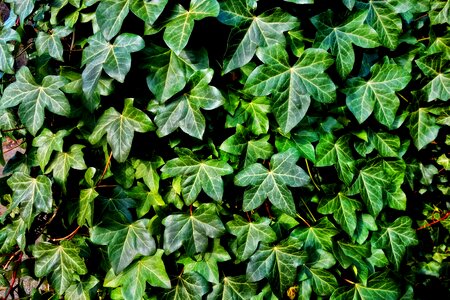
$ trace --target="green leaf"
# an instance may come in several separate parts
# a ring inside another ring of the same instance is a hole
[[[355,62],[355,55],[352,44],[364,48],[373,48],[379,46],[377,32],[364,22],[368,14],[368,11],[359,11],[352,14],[339,26],[334,25],[333,18],[333,12],[329,10],[312,18],[311,21],[318,30],[315,42],[321,48],[325,50],[331,49],[331,53],[336,57],[336,67],[341,78],[346,78],[352,70]]]
[[[154,125],[148,116],[140,110],[133,107],[133,99],[127,98],[129,99],[125,99],[125,105],[121,115],[112,107],[105,111],[98,121],[92,133],[89,137],[91,144],[97,144],[106,132],[107,135],[107,140],[112,149],[113,157],[119,162],[124,162],[128,157],[131,147],[135,131],[143,133],[154,129]]]
[[[269,99],[265,97],[255,97],[251,102],[241,101],[240,106],[235,113],[233,117],[227,115],[227,127],[235,127],[239,124],[244,124],[242,123],[247,122],[247,127],[253,134],[258,135],[267,133],[269,129],[269,120],[267,114],[270,112],[271,108]]]
[[[21,39],[18,33],[14,30],[10,28],[2,27],[0,30],[0,70],[6,73],[10,74],[14,74],[14,57],[11,52],[11,48],[9,42],[15,41],[19,42]]]
[[[353,114],[361,125],[375,110],[375,117],[380,123],[389,127],[394,123],[396,113],[400,105],[400,101],[394,92],[401,90],[406,87],[412,76],[402,67],[392,63],[386,58],[382,64],[375,64],[371,69],[372,74],[370,80],[366,81],[358,77],[347,81],[347,87],[342,91],[347,95],[346,102],[348,108]]]
[[[432,101],[438,99],[446,101],[450,98],[450,76],[449,65],[448,61],[442,58],[442,55],[432,55],[428,56],[425,56],[419,59],[415,60],[416,64],[422,71],[428,79],[427,80],[428,83],[421,89],[426,93],[428,101]]]
[[[211,159],[205,160],[199,160],[192,156],[181,156],[181,157],[170,160],[162,167],[161,171],[169,176],[169,177],[182,176],[182,191],[183,197],[187,205],[192,204],[197,198],[201,190],[202,190],[215,201],[222,201],[223,193],[223,181],[221,176],[227,175],[233,173],[233,168],[225,162]]]
[[[293,198],[291,192],[286,186],[297,187],[306,185],[309,180],[308,176],[296,163],[299,157],[297,152],[293,149],[273,155],[270,161],[270,170],[266,169],[263,165],[256,163],[245,168],[236,175],[234,181],[237,186],[245,186],[252,185],[253,187],[245,191],[243,207],[244,211],[250,211],[261,206],[267,197],[272,203],[272,204],[284,212],[292,216],[296,216],[296,210]]]
[[[220,8],[219,3],[215,0],[190,0],[189,10],[185,10],[183,6],[179,4],[174,7],[169,18],[169,22],[167,23],[163,38],[169,48],[178,54],[184,49],[188,42],[194,26],[194,22],[208,17],[216,17],[219,13]]]
[[[428,112],[426,108],[419,108],[418,110],[411,113],[409,119],[408,127],[409,127],[410,134],[417,149],[420,150],[430,143],[435,140],[438,134],[440,127],[436,123],[435,118]]]
[[[61,42],[61,38],[68,36],[73,30],[63,27],[54,27],[50,34],[40,31],[39,32],[35,42],[38,55],[48,54],[52,57],[60,61],[63,61],[63,46]]]
[[[272,110],[283,132],[287,133],[299,123],[305,115],[309,107],[312,97],[318,101],[327,103],[333,102],[336,96],[335,92],[336,88],[328,75],[323,72],[334,62],[329,55],[324,50],[311,48],[304,51],[294,66],[290,65],[287,52],[282,45],[277,44],[272,46],[258,49],[257,56],[265,64],[256,68],[249,76],[244,87],[246,91],[256,96],[265,96],[272,94],[274,102],[272,106]]]
[[[253,57],[258,47],[265,47],[278,44],[285,45],[285,38],[283,32],[294,29],[298,26],[298,19],[278,8],[265,12],[258,16],[253,15],[249,10],[244,0],[228,0],[220,3],[220,12],[217,19],[224,24],[234,26],[229,37],[231,41],[228,47],[223,69],[223,73],[225,74],[235,69],[246,65]]]
[[[333,242],[331,238],[339,232],[333,224],[329,221],[327,217],[323,217],[315,224],[309,227],[303,228],[298,228],[294,230],[291,234],[291,236],[299,240],[304,242],[304,245],[307,250],[312,249],[314,250],[321,249],[328,251],[331,250]]]
[[[222,262],[231,260],[231,258],[227,251],[220,245],[220,239],[215,239],[214,244],[210,252],[197,256],[203,256],[200,258],[183,257],[177,262],[184,265],[184,272],[196,272],[198,273],[209,282],[216,284],[219,284],[219,269],[218,262]]]
[[[156,249],[155,241],[151,235],[148,228],[150,220],[146,219],[140,219],[133,223],[129,224],[118,222],[119,221],[108,220],[92,228],[91,233],[91,241],[96,244],[104,245],[108,245],[108,257],[115,273],[118,274],[131,264],[134,259],[139,255],[148,256],[153,254]]]
[[[208,295],[208,300],[246,300],[251,298],[256,295],[257,289],[257,283],[251,283],[246,280],[246,277],[241,275],[242,276],[228,276],[224,277],[222,283],[218,284],[213,287],[213,291]]]
[[[66,185],[67,179],[70,169],[83,170],[87,168],[87,167],[84,161],[84,155],[82,150],[86,146],[77,144],[73,144],[70,148],[68,152],[59,152],[47,169],[45,173],[47,174],[53,171],[53,176],[56,182],[62,186],[64,191],[66,191]]]
[[[99,282],[99,281],[96,277],[92,276],[91,276],[85,281],[81,281],[77,283],[72,283],[67,289],[65,293],[65,299],[72,300],[88,300],[93,299],[96,293],[96,288]]]
[[[429,15],[430,21],[432,25],[440,24],[444,24],[445,23],[450,24],[450,18],[449,14],[450,6],[450,2],[449,2],[445,0],[437,0],[431,2],[431,10],[430,8]]]
[[[356,2],[356,0],[342,0],[343,4],[350,10],[352,10]]]
[[[27,18],[32,12],[34,8],[35,4],[35,0],[7,0],[4,2],[12,4],[11,5],[11,7],[18,16],[19,16],[21,25],[23,25]]]
[[[177,250],[183,245],[185,246],[188,255],[192,255],[198,253],[202,253],[206,250],[208,243],[208,237],[213,238],[217,238],[225,233],[225,228],[222,223],[216,212],[216,207],[212,204],[202,204],[191,214],[172,214],[163,219],[163,224],[166,228],[164,232],[164,251],[169,254]]]
[[[128,33],[124,33],[115,38],[114,43],[111,43],[103,38],[102,34],[99,32],[88,38],[89,45],[84,49],[82,55],[82,65],[86,65],[86,66],[82,73],[83,85],[83,91],[86,95],[88,97],[92,96],[99,82],[102,71],[103,70],[111,77],[120,82],[123,83],[126,75],[129,71],[131,67],[131,53],[139,51],[144,48],[145,44],[144,40],[138,35]]]
[[[386,157],[398,157],[400,148],[400,139],[398,136],[382,132],[376,132],[370,131],[370,135],[369,139],[381,156]]]
[[[305,267],[305,272],[309,278],[308,280],[312,286],[313,291],[320,296],[327,296],[331,295],[338,286],[338,282],[333,274],[326,270],[318,268],[309,268]]]
[[[441,154],[443,155],[439,156],[436,162],[440,165],[446,170],[450,170],[450,160],[445,154]]]
[[[45,109],[46,108],[53,113],[68,117],[70,114],[70,105],[65,95],[60,89],[65,83],[61,77],[51,75],[47,76],[42,80],[42,84],[38,85],[35,81],[28,67],[24,66],[17,73],[15,82],[8,85],[3,94],[0,105],[0,109],[3,109],[19,105],[19,114],[20,120],[24,123],[28,130],[32,135],[36,135],[37,131],[44,125]]]
[[[189,272],[191,273],[186,273],[176,278],[177,282],[175,286],[171,290],[164,294],[162,299],[167,300],[201,300],[203,295],[205,295],[209,290],[209,286],[206,280],[200,275],[194,272]]]
[[[26,225],[23,219],[20,218],[3,227],[0,230],[0,254],[7,254],[13,252],[15,245],[18,245],[21,250],[24,250],[26,246],[26,236],[25,238],[26,230]]]
[[[62,152],[63,150],[63,138],[70,134],[67,130],[61,130],[55,133],[55,134],[50,130],[48,128],[44,128],[40,134],[40,135],[34,138],[32,144],[34,147],[38,147],[37,154],[37,158],[39,162],[42,172],[44,170],[50,159],[51,155],[53,151]]]
[[[168,0],[152,0],[148,1],[132,0],[130,6],[131,11],[137,16],[148,24],[152,24],[156,21],[163,11],[167,4]]]
[[[147,256],[135,262],[117,275],[110,271],[106,276],[104,286],[107,287],[121,287],[121,293],[123,298],[126,299],[140,300],[145,295],[146,283],[148,283],[154,287],[160,287],[166,289],[171,288],[171,283],[166,271],[164,263],[162,259],[163,250],[159,249],[151,256]]]
[[[321,201],[317,210],[323,214],[332,214],[337,223],[351,236],[353,236],[357,225],[356,210],[362,210],[362,204],[358,201],[354,199],[348,197],[342,193],[338,193],[338,195],[334,198]]]
[[[260,218],[252,222],[247,221],[238,215],[234,215],[234,220],[230,221],[226,224],[228,231],[233,235],[237,237],[236,242],[236,255],[239,260],[244,261],[251,257],[256,250],[260,242],[267,244],[269,244],[276,241],[277,237],[273,229],[269,226],[271,221],[267,218]]]
[[[96,191],[95,188],[91,188],[87,189],[84,189],[80,190],[79,205],[79,211],[77,215],[77,222],[79,226],[83,226],[86,222],[89,227],[93,226],[94,201],[97,197],[99,195]]]
[[[41,242],[34,247],[32,253],[35,259],[35,266],[34,271],[36,276],[41,277],[51,274],[50,279],[51,284],[56,290],[59,295],[62,295],[71,285],[74,281],[76,274],[81,275],[86,274],[88,271],[82,258],[79,256],[80,248],[70,241],[62,241],[59,246],[46,242]]]
[[[411,228],[412,222],[410,218],[406,216],[398,218],[392,223],[382,227],[382,231],[375,232],[371,240],[374,247],[386,250],[390,262],[394,264],[396,270],[399,270],[401,263],[406,252],[408,246],[418,245],[418,240],[415,231]]]
[[[24,173],[19,172],[15,172],[7,181],[8,184],[13,191],[13,200],[10,209],[20,206],[20,213],[21,217],[25,222],[27,228],[30,228],[32,222],[35,216],[41,212],[50,213],[52,212],[53,197],[52,196],[52,184],[49,178],[44,175],[40,175],[34,178]]]
[[[251,257],[246,269],[247,279],[251,282],[256,282],[266,278],[268,279],[273,291],[278,296],[284,295],[288,288],[293,285],[297,272],[297,267],[305,263],[306,258],[306,254],[302,251],[299,250],[303,244],[299,241],[292,240],[288,240],[278,245],[271,247],[261,244],[256,253]]]

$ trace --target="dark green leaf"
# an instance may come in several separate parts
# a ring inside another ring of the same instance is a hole
[[[329,221],[327,217],[324,217],[315,224],[309,227],[304,227],[295,229],[291,234],[294,238],[304,242],[305,249],[323,249],[327,251],[331,250],[333,242],[332,237],[336,235],[339,232],[333,224]]]
[[[233,277],[232,276],[224,277],[222,283],[218,284],[213,287],[213,291],[208,295],[208,300],[246,300],[251,298],[256,295],[257,289],[257,284],[248,282],[245,277],[241,275]]]
[[[163,299],[168,300],[172,299],[175,300],[201,300],[203,295],[209,291],[209,286],[206,280],[202,276],[194,272],[186,273],[176,278],[177,282],[173,289],[172,289],[163,295]]]

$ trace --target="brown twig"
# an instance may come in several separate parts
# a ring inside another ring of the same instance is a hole
[[[27,128],[24,126],[20,127],[18,127],[10,129],[5,130],[1,130],[2,133],[14,131],[21,130]]]
[[[246,215],[249,222],[250,224],[252,222],[251,218],[248,212],[246,212]]]
[[[21,250],[17,250],[15,253],[11,254],[11,256],[6,263],[3,268],[3,270],[6,270],[9,266],[9,265],[12,261],[14,258],[15,257],[21,252]]]
[[[417,230],[422,230],[428,227],[430,227],[438,223],[443,221],[449,217],[450,217],[450,212],[447,212],[444,216],[438,219],[424,225],[416,229]]]
[[[69,240],[73,238],[79,230],[81,227],[82,226],[78,226],[74,231],[69,234],[65,236],[60,238],[56,238],[50,239],[49,240],[54,242],[56,241]]]
[[[112,151],[111,151],[107,161],[105,167],[101,176],[99,180],[96,185],[97,188],[103,179],[110,165],[112,157]]]
[[[191,217],[193,214],[193,205],[191,204],[189,208],[189,211]]]
[[[265,208],[269,218],[271,219],[275,219],[274,218],[271,213],[270,208],[270,207],[267,201],[265,203]]]
[[[14,288],[15,282],[17,278],[18,267],[20,264],[22,260],[23,252],[20,252],[19,258],[17,259],[17,263],[18,263],[15,267],[13,272],[10,284],[7,292],[6,293],[5,297],[1,299],[7,299],[13,290]]]
[[[34,44],[34,42],[31,42],[14,57],[17,58],[20,56]]]

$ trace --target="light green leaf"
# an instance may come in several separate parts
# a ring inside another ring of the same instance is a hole
[[[409,119],[408,127],[415,146],[419,151],[423,148],[434,140],[435,140],[438,134],[440,127],[436,123],[435,118],[428,112],[426,108],[419,108],[418,110],[411,113]]]
[[[394,91],[399,91],[406,87],[411,78],[411,76],[403,67],[390,63],[386,58],[382,65],[378,64],[374,65],[371,69],[372,76],[367,82],[360,78],[353,78],[347,81],[347,87],[343,91],[347,96],[346,100],[347,106],[353,114],[359,123],[363,123],[375,110],[375,117],[380,123],[389,127],[393,124],[397,110],[400,104],[400,101]]]
[[[400,139],[398,136],[382,132],[376,132],[370,131],[369,139],[381,156],[386,157],[398,157],[400,148]]]
[[[121,292],[123,299],[140,300],[145,295],[146,283],[148,283],[154,287],[160,287],[166,289],[171,288],[171,283],[169,278],[163,261],[162,260],[163,250],[159,249],[151,256],[147,256],[135,262],[120,273],[116,275],[111,271],[107,273],[104,285],[106,287],[122,287]]]
[[[343,4],[350,10],[352,10],[356,2],[356,0],[342,0]]]
[[[322,249],[327,251],[331,250],[333,242],[332,237],[339,233],[334,225],[329,221],[327,217],[322,217],[317,223],[310,227],[300,228],[295,229],[291,234],[291,236],[303,242],[306,249],[314,249],[312,250]]]
[[[93,225],[94,201],[97,196],[100,195],[96,192],[95,188],[87,188],[89,189],[84,189],[80,190],[79,205],[79,211],[77,215],[77,222],[79,226],[83,226],[86,222],[91,228]]]
[[[368,14],[368,11],[357,11],[351,15],[339,26],[334,25],[333,18],[333,12],[329,10],[314,17],[311,20],[313,24],[318,30],[316,37],[315,43],[325,50],[331,49],[331,53],[336,57],[336,67],[341,78],[346,78],[348,74],[352,71],[355,60],[355,55],[352,44],[364,48],[373,48],[379,46],[377,32],[364,22]]]
[[[268,244],[276,241],[277,237],[270,225],[270,219],[266,218],[261,218],[251,222],[247,221],[239,215],[234,215],[234,220],[230,221],[226,224],[228,231],[233,235],[237,237],[236,242],[236,255],[239,260],[244,261],[251,257],[251,256],[256,250],[260,242]]]
[[[317,268],[309,268],[305,267],[304,269],[307,276],[309,277],[308,280],[311,283],[313,291],[319,296],[328,296],[332,294],[334,290],[338,287],[338,283],[334,275],[328,271],[323,269]]]
[[[32,253],[35,260],[35,264],[34,271],[36,276],[41,277],[51,274],[50,278],[49,278],[52,285],[56,290],[59,295],[62,295],[71,285],[74,281],[76,274],[81,275],[86,274],[88,270],[82,258],[79,256],[80,248],[70,241],[62,241],[59,246],[46,242],[41,242],[34,247]]]
[[[138,182],[137,185],[132,187],[127,193],[131,198],[138,200],[138,203],[136,211],[139,218],[145,215],[150,211],[151,207],[160,206],[165,206],[166,204],[161,196],[158,191],[149,191],[144,184]]]
[[[250,211],[259,207],[267,197],[277,208],[292,216],[296,216],[296,210],[293,198],[291,193],[287,186],[298,187],[306,185],[309,181],[309,177],[296,163],[299,157],[297,152],[293,149],[273,155],[270,161],[270,170],[266,169],[263,165],[256,163],[245,168],[236,175],[234,181],[237,186],[245,186],[252,185],[253,187],[245,191],[243,207],[244,211]]]
[[[136,257],[140,255],[147,256],[152,255],[156,249],[155,241],[151,235],[148,228],[150,220],[146,219],[140,219],[132,224],[127,224],[112,220],[107,220],[92,228],[91,233],[91,241],[96,244],[104,245],[108,245],[108,256],[115,274],[119,273],[129,266]]]
[[[224,24],[234,26],[230,35],[230,41],[227,51],[223,69],[223,73],[227,73],[235,69],[246,65],[253,57],[258,47],[265,47],[278,44],[285,45],[285,38],[283,32],[294,29],[298,26],[298,19],[278,8],[265,12],[258,16],[252,15],[247,6],[244,0],[229,0],[220,3],[220,13],[217,19]]]
[[[257,56],[265,64],[256,68],[249,76],[244,87],[247,92],[257,96],[265,96],[272,94],[274,101],[272,106],[272,110],[283,132],[287,133],[299,123],[305,115],[309,107],[310,103],[312,97],[318,101],[327,103],[333,102],[336,96],[335,92],[336,88],[328,75],[324,72],[333,62],[328,53],[320,49],[315,49],[311,48],[304,51],[294,66],[290,65],[287,52],[281,44],[258,49]]]
[[[337,223],[352,237],[354,233],[356,228],[357,223],[356,210],[362,210],[362,204],[358,201],[354,199],[348,197],[342,193],[338,193],[338,195],[332,199],[322,200],[319,205],[317,211],[323,214],[332,214]]]
[[[179,4],[175,6],[171,13],[168,23],[167,23],[163,38],[169,48],[178,54],[184,49],[188,42],[194,26],[194,21],[203,19],[207,17],[217,17],[220,9],[219,3],[215,0],[190,0],[189,10],[185,10],[183,6]]]
[[[247,126],[253,134],[258,135],[267,133],[269,128],[269,120],[267,115],[270,111],[270,102],[268,98],[264,97],[255,97],[251,102],[247,102],[243,100],[241,100],[239,108],[235,112],[233,118],[228,114],[226,127],[235,127],[239,124],[247,123]]]
[[[166,228],[164,232],[164,251],[169,254],[177,250],[183,245],[185,246],[188,255],[192,255],[198,253],[202,253],[206,250],[208,243],[208,237],[213,238],[217,238],[225,233],[225,228],[217,214],[215,206],[212,204],[202,204],[191,214],[172,214],[165,218],[162,223]]]
[[[406,252],[408,246],[418,245],[418,240],[415,231],[411,228],[412,222],[410,218],[406,216],[398,218],[392,223],[382,227],[382,231],[375,232],[371,240],[372,244],[375,248],[385,249],[389,258],[390,262],[394,264],[396,270],[399,270],[401,263]]]
[[[107,140],[112,149],[113,157],[119,162],[124,162],[128,157],[131,147],[135,131],[143,133],[154,129],[154,125],[148,116],[140,110],[133,107],[133,99],[127,98],[129,99],[125,99],[125,105],[121,115],[114,107],[107,109],[99,119],[92,133],[89,137],[89,141],[93,144],[97,144],[106,132],[107,135]]]
[[[52,57],[60,61],[63,61],[63,47],[61,42],[61,38],[65,37],[70,34],[72,30],[61,26],[53,28],[50,34],[40,31],[39,32],[35,42],[37,51],[40,56],[47,53]]]
[[[167,300],[201,300],[203,295],[205,295],[209,290],[209,286],[206,280],[199,274],[194,272],[189,272],[191,273],[186,273],[176,278],[177,281],[175,286],[171,290],[164,294],[162,299]]]
[[[120,82],[123,83],[126,75],[129,71],[131,67],[131,53],[139,51],[144,48],[145,44],[144,40],[138,35],[128,33],[124,33],[115,38],[114,43],[111,43],[103,38],[102,34],[99,32],[88,38],[89,45],[84,49],[82,55],[82,65],[86,65],[86,66],[82,73],[83,85],[83,91],[89,98],[94,92],[98,84],[102,71],[103,70],[111,77]]]
[[[210,294],[208,294],[207,300],[242,300],[253,299],[252,297],[256,295],[257,289],[257,283],[251,283],[246,280],[246,277],[241,275],[233,277],[231,276],[225,276],[220,284],[214,285],[213,290]]]
[[[12,209],[20,206],[20,213],[21,217],[25,222],[27,228],[30,228],[32,222],[35,216],[41,212],[50,213],[52,212],[53,197],[52,196],[52,184],[49,178],[44,175],[40,175],[34,178],[24,173],[19,172],[15,172],[7,181],[8,184],[13,191],[13,201],[9,209]]]
[[[12,223],[2,227],[0,230],[0,254],[8,254],[12,252],[17,244],[21,250],[25,250],[26,244],[26,226],[25,221],[21,218],[13,221]]]
[[[65,293],[65,299],[72,300],[89,300],[94,298],[97,291],[96,287],[98,286],[99,281],[96,277],[92,276],[90,276],[86,281],[82,281],[75,283],[75,282],[70,285],[67,289]]]
[[[433,0],[435,1],[431,1],[431,8],[429,12],[429,17],[432,25],[440,24],[444,24],[445,23],[450,24],[450,2],[445,0]]]
[[[367,239],[369,235],[369,231],[374,231],[378,230],[378,228],[376,224],[375,219],[372,215],[368,214],[363,214],[357,217],[357,226],[355,232],[354,238],[355,238],[358,244],[363,244]]]
[[[158,157],[154,157],[152,161],[146,161],[138,159],[133,160],[133,166],[136,170],[135,176],[137,180],[142,178],[144,182],[151,191],[157,192],[159,189],[159,176],[157,172],[157,169],[164,165],[164,161],[161,157],[157,156]]]
[[[11,5],[12,10],[13,9],[15,14],[19,16],[20,22],[22,26],[25,22],[27,18],[33,11],[35,4],[35,0],[7,0],[4,2],[12,4]]]
[[[450,170],[450,159],[444,154],[443,154],[439,156],[436,162],[440,165],[446,170]]]
[[[60,130],[55,134],[50,130],[48,128],[44,128],[39,136],[34,138],[32,144],[34,147],[38,147],[37,154],[37,158],[39,162],[42,172],[44,170],[50,159],[51,155],[53,151],[62,152],[63,150],[63,138],[70,134],[67,130]]]
[[[24,123],[28,130],[32,135],[36,135],[39,129],[43,126],[45,114],[45,108],[54,113],[59,115],[68,117],[70,114],[70,105],[65,95],[60,89],[65,83],[62,77],[50,75],[43,78],[41,86],[36,83],[28,67],[24,66],[17,73],[15,82],[8,85],[4,92],[0,102],[0,109],[3,109],[19,105],[19,114],[20,120]]]
[[[148,1],[132,0],[130,6],[131,11],[137,16],[148,24],[153,24],[161,14],[166,6],[168,0],[152,0]]]
[[[446,101],[450,98],[450,77],[449,64],[447,60],[443,58],[441,54],[425,56],[415,61],[417,65],[428,78],[426,82],[429,82],[421,89],[426,93],[428,101],[432,101],[438,99]]]
[[[8,42],[15,41],[19,42],[21,39],[18,33],[14,30],[10,28],[2,27],[0,30],[0,70],[6,73],[10,74],[14,74],[14,57],[11,52],[12,52],[11,46]]]

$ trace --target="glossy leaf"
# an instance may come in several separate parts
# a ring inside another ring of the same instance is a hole
[[[374,28],[377,33],[378,33],[380,41],[384,46],[391,49],[395,49],[399,42],[399,36],[402,30],[402,24],[400,16],[396,13],[395,9],[389,2],[383,1],[373,1],[368,3],[368,15],[366,19],[370,26]]]
[[[412,112],[409,118],[409,130],[415,146],[419,150],[420,150],[430,143],[437,137],[440,127],[435,123],[435,119],[425,108],[420,108],[416,111]]]
[[[39,55],[43,55],[45,53],[58,60],[63,61],[63,46],[61,42],[61,38],[68,36],[71,32],[71,30],[67,28],[63,27],[55,27],[50,34],[45,33],[40,31],[37,37],[35,42],[37,51]]]
[[[446,101],[450,98],[450,75],[448,69],[448,61],[437,55],[423,57],[415,61],[417,65],[425,75],[427,77],[431,79],[426,81],[429,82],[421,89],[426,93],[428,101],[432,101],[438,99]]]
[[[224,277],[222,283],[218,284],[213,287],[213,291],[208,295],[208,300],[216,299],[229,300],[227,299],[240,300],[245,300],[250,298],[256,295],[257,288],[257,284],[248,282],[245,277],[246,276],[232,276]]]
[[[36,137],[33,141],[33,146],[38,148],[37,153],[37,157],[40,164],[41,170],[44,170],[49,161],[53,151],[62,152],[63,150],[63,138],[70,133],[66,130],[61,130],[55,133],[48,129],[49,128],[44,128],[40,134],[40,135]]]
[[[12,55],[9,42],[16,41],[20,41],[20,37],[17,32],[10,28],[2,27],[0,30],[0,70],[6,73],[10,74],[14,73],[14,56]]]
[[[207,281],[203,277],[197,273],[193,272],[190,273],[186,273],[176,278],[176,284],[173,289],[164,294],[162,299],[169,300],[169,299],[178,300],[199,300],[208,292],[209,288]]]
[[[96,292],[96,288],[98,285],[99,281],[96,277],[92,276],[91,276],[85,281],[81,281],[77,283],[73,283],[73,284],[69,286],[65,293],[65,299],[72,300],[89,300],[93,298]]]
[[[327,251],[331,250],[332,244],[332,237],[339,233],[338,232],[337,228],[329,221],[327,217],[324,217],[312,226],[308,227],[304,227],[295,229],[291,234],[291,236],[299,240],[304,242],[305,249],[322,249]]]

